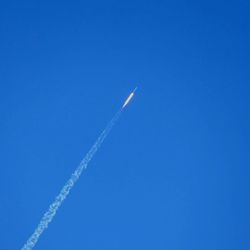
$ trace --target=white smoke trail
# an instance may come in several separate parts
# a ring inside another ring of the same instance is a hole
[[[95,143],[91,148],[79,165],[69,179],[61,190],[59,194],[55,199],[53,203],[49,206],[49,208],[45,214],[44,214],[37,227],[26,243],[21,249],[22,250],[31,250],[36,244],[44,230],[48,227],[49,224],[53,219],[56,214],[57,211],[62,204],[73,187],[81,175],[84,169],[86,169],[89,163],[101,145],[111,130],[115,123],[118,119],[122,111],[122,108],[108,124]]]

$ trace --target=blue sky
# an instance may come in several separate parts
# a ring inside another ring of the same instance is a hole
[[[120,107],[131,90],[138,85],[137,95],[128,107],[50,225],[40,239],[35,249],[55,249],[118,250],[185,249],[242,250],[249,249],[250,207],[250,156],[249,79],[250,43],[249,18],[250,6],[248,1],[134,1],[2,1],[0,5],[0,145],[1,159],[0,176],[0,249],[20,249],[34,230],[41,217],[104,127]]]

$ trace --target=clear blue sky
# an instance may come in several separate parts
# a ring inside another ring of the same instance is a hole
[[[183,250],[236,250],[250,250],[250,180],[250,117],[250,45],[250,1],[181,1],[53,1],[1,1],[0,8],[0,147],[1,156],[0,177],[0,250],[20,249],[34,230],[42,215],[109,120],[120,107],[129,93],[135,86],[139,86],[137,94],[81,178],[36,246],[35,250],[70,250],[74,249],[97,250]]]

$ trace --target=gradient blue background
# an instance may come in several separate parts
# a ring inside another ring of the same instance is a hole
[[[134,1],[0,1],[0,150],[1,154],[0,177],[0,249],[7,250],[20,249],[36,227],[41,217],[104,127],[120,107],[134,86],[139,86],[137,94],[81,178],[36,246],[35,250],[70,250],[75,249],[98,250],[153,250],[209,249],[245,250],[250,249],[250,168],[250,115],[250,62],[250,6],[249,1]]]

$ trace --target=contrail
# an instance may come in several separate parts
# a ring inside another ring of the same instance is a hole
[[[123,110],[128,104],[133,97],[137,88],[137,86],[134,90],[125,101],[122,107],[111,120],[96,141],[84,158],[63,187],[60,192],[56,197],[53,203],[49,207],[43,216],[33,233],[21,249],[22,250],[32,250],[35,245],[44,231],[48,226],[55,216],[57,211],[60,207],[79,178],[84,170],[86,169],[89,163],[111,130],[120,116]]]
[[[56,213],[79,178],[84,170],[86,169],[89,163],[109,133],[116,122],[119,118],[123,108],[121,110],[116,113],[116,114],[108,124],[94,144],[79,165],[64,186],[61,190],[59,194],[55,199],[43,216],[34,232],[33,233],[22,248],[20,249],[23,250],[31,250],[35,246],[41,235],[48,226],[49,224],[53,219],[56,214]]]

